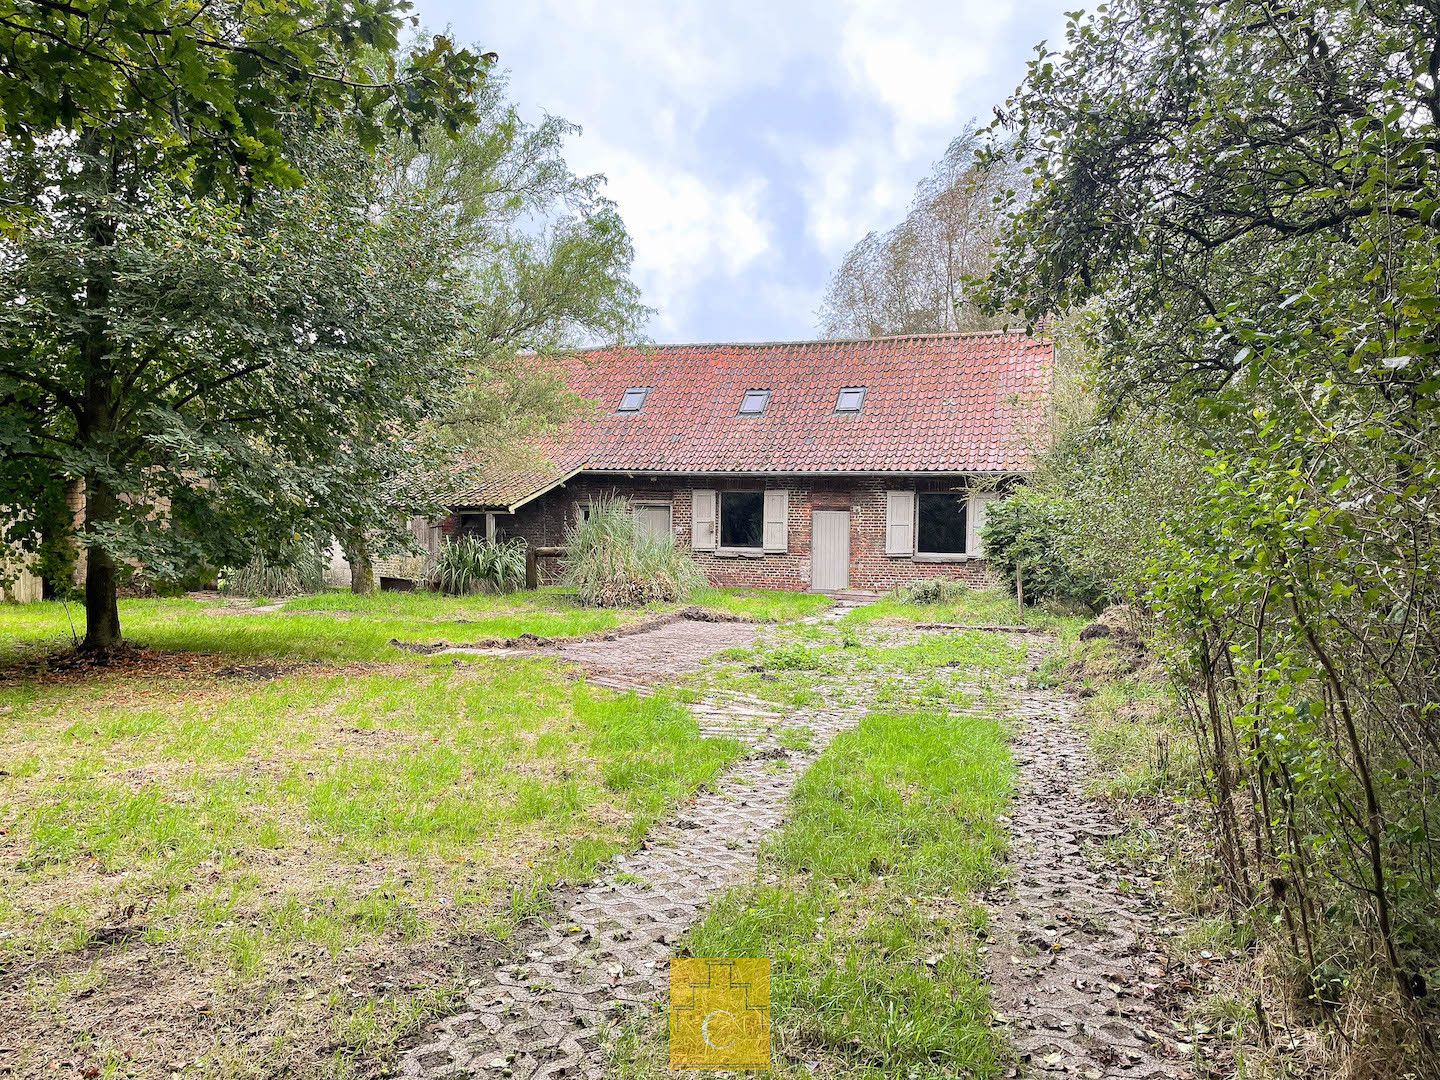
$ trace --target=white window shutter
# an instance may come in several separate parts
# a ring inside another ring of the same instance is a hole
[[[692,496],[692,549],[698,551],[714,551],[717,546],[718,531],[717,492],[712,489],[694,489]]]
[[[763,528],[763,551],[773,553],[788,553],[788,490],[767,490],[764,495]]]
[[[914,549],[915,493],[911,491],[887,491],[886,496],[886,555],[913,555]]]
[[[982,557],[984,553],[982,533],[990,504],[1000,497],[998,492],[991,491],[973,493],[969,498],[968,528],[969,536],[968,554]]]

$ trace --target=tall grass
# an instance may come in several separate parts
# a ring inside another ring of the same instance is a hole
[[[435,587],[446,593],[464,595],[479,592],[511,592],[523,586],[526,572],[526,543],[518,539],[499,541],[472,535],[467,535],[446,542],[437,556],[430,576]]]
[[[644,536],[628,502],[615,496],[592,503],[590,516],[567,532],[566,542],[568,550],[564,579],[566,584],[575,588],[581,602],[597,606],[614,607],[685,600],[706,582],[703,574],[689,554],[676,547],[671,536],[657,539]]]
[[[220,590],[232,595],[274,597],[300,595],[322,591],[326,586],[327,560],[317,548],[310,545],[302,545],[281,557],[271,559],[259,554],[242,567],[222,572],[219,579]]]

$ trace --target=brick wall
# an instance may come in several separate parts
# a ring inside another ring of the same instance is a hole
[[[632,501],[669,504],[677,544],[689,548],[692,532],[692,491],[697,488],[724,490],[782,489],[788,491],[788,553],[750,554],[693,553],[710,581],[717,586],[752,587],[804,590],[811,586],[811,514],[815,509],[850,511],[850,589],[881,592],[926,578],[951,578],[979,588],[992,582],[992,576],[983,558],[938,562],[885,554],[886,492],[907,487],[924,491],[961,490],[964,482],[914,481],[880,478],[831,478],[791,477],[718,479],[713,477],[621,477],[581,476],[497,521],[497,535],[521,537],[534,546],[560,545],[580,506],[605,494],[620,495]],[[558,560],[543,560],[542,569],[550,581],[559,573]],[[473,521],[462,517],[468,527],[483,527],[483,516]]]

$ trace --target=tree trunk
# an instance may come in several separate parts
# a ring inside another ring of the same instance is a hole
[[[364,536],[353,535],[342,540],[342,549],[350,567],[352,593],[359,595],[368,595],[376,592],[376,579],[367,541]]]
[[[121,645],[122,637],[118,609],[118,568],[112,555],[102,546],[96,545],[88,550],[85,586],[86,633],[82,648],[85,652],[102,653]],[[108,521],[114,514],[117,499],[104,483],[92,481],[87,487],[86,510],[86,528]]]
[[[86,229],[93,250],[87,260],[84,303],[85,315],[80,337],[81,355],[86,373],[82,407],[78,416],[79,442],[88,450],[109,446],[117,428],[117,383],[113,366],[108,317],[111,278],[110,249],[116,239],[116,222],[102,209],[105,197],[116,190],[120,155],[114,141],[102,156],[106,135],[91,130],[82,139],[82,149],[90,156],[84,166],[93,200],[86,211]],[[112,479],[86,476],[85,525],[91,541],[86,558],[85,599],[87,626],[82,650],[93,653],[110,651],[122,642],[118,610],[118,567],[103,538],[97,539],[93,527],[114,522],[118,503]]]

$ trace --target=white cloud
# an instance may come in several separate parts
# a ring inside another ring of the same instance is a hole
[[[648,303],[658,309],[659,329],[681,332],[691,292],[713,277],[741,277],[772,247],[771,231],[764,215],[766,180],[757,176],[733,188],[709,184],[693,173],[644,160],[619,148],[591,147],[594,159],[607,161],[607,194],[620,205],[636,251],[635,271]]]
[[[1014,15],[1007,4],[977,0],[957,3],[896,5],[875,0],[860,0],[852,5],[841,31],[841,55],[858,89],[889,108],[892,147],[903,160],[925,152],[936,155],[932,142],[937,132],[954,130],[966,106],[966,88],[987,84],[997,39]]]
[[[1054,28],[1062,0],[746,0],[536,0],[532,3],[476,6],[465,0],[417,0],[424,18],[499,51],[522,110],[554,112],[584,126],[568,155],[578,171],[603,173],[635,242],[637,280],[659,314],[650,330],[657,339],[799,337],[812,332],[814,302],[842,253],[865,233],[898,222],[916,182],[970,117],[985,118],[1021,77],[1029,46]]]

